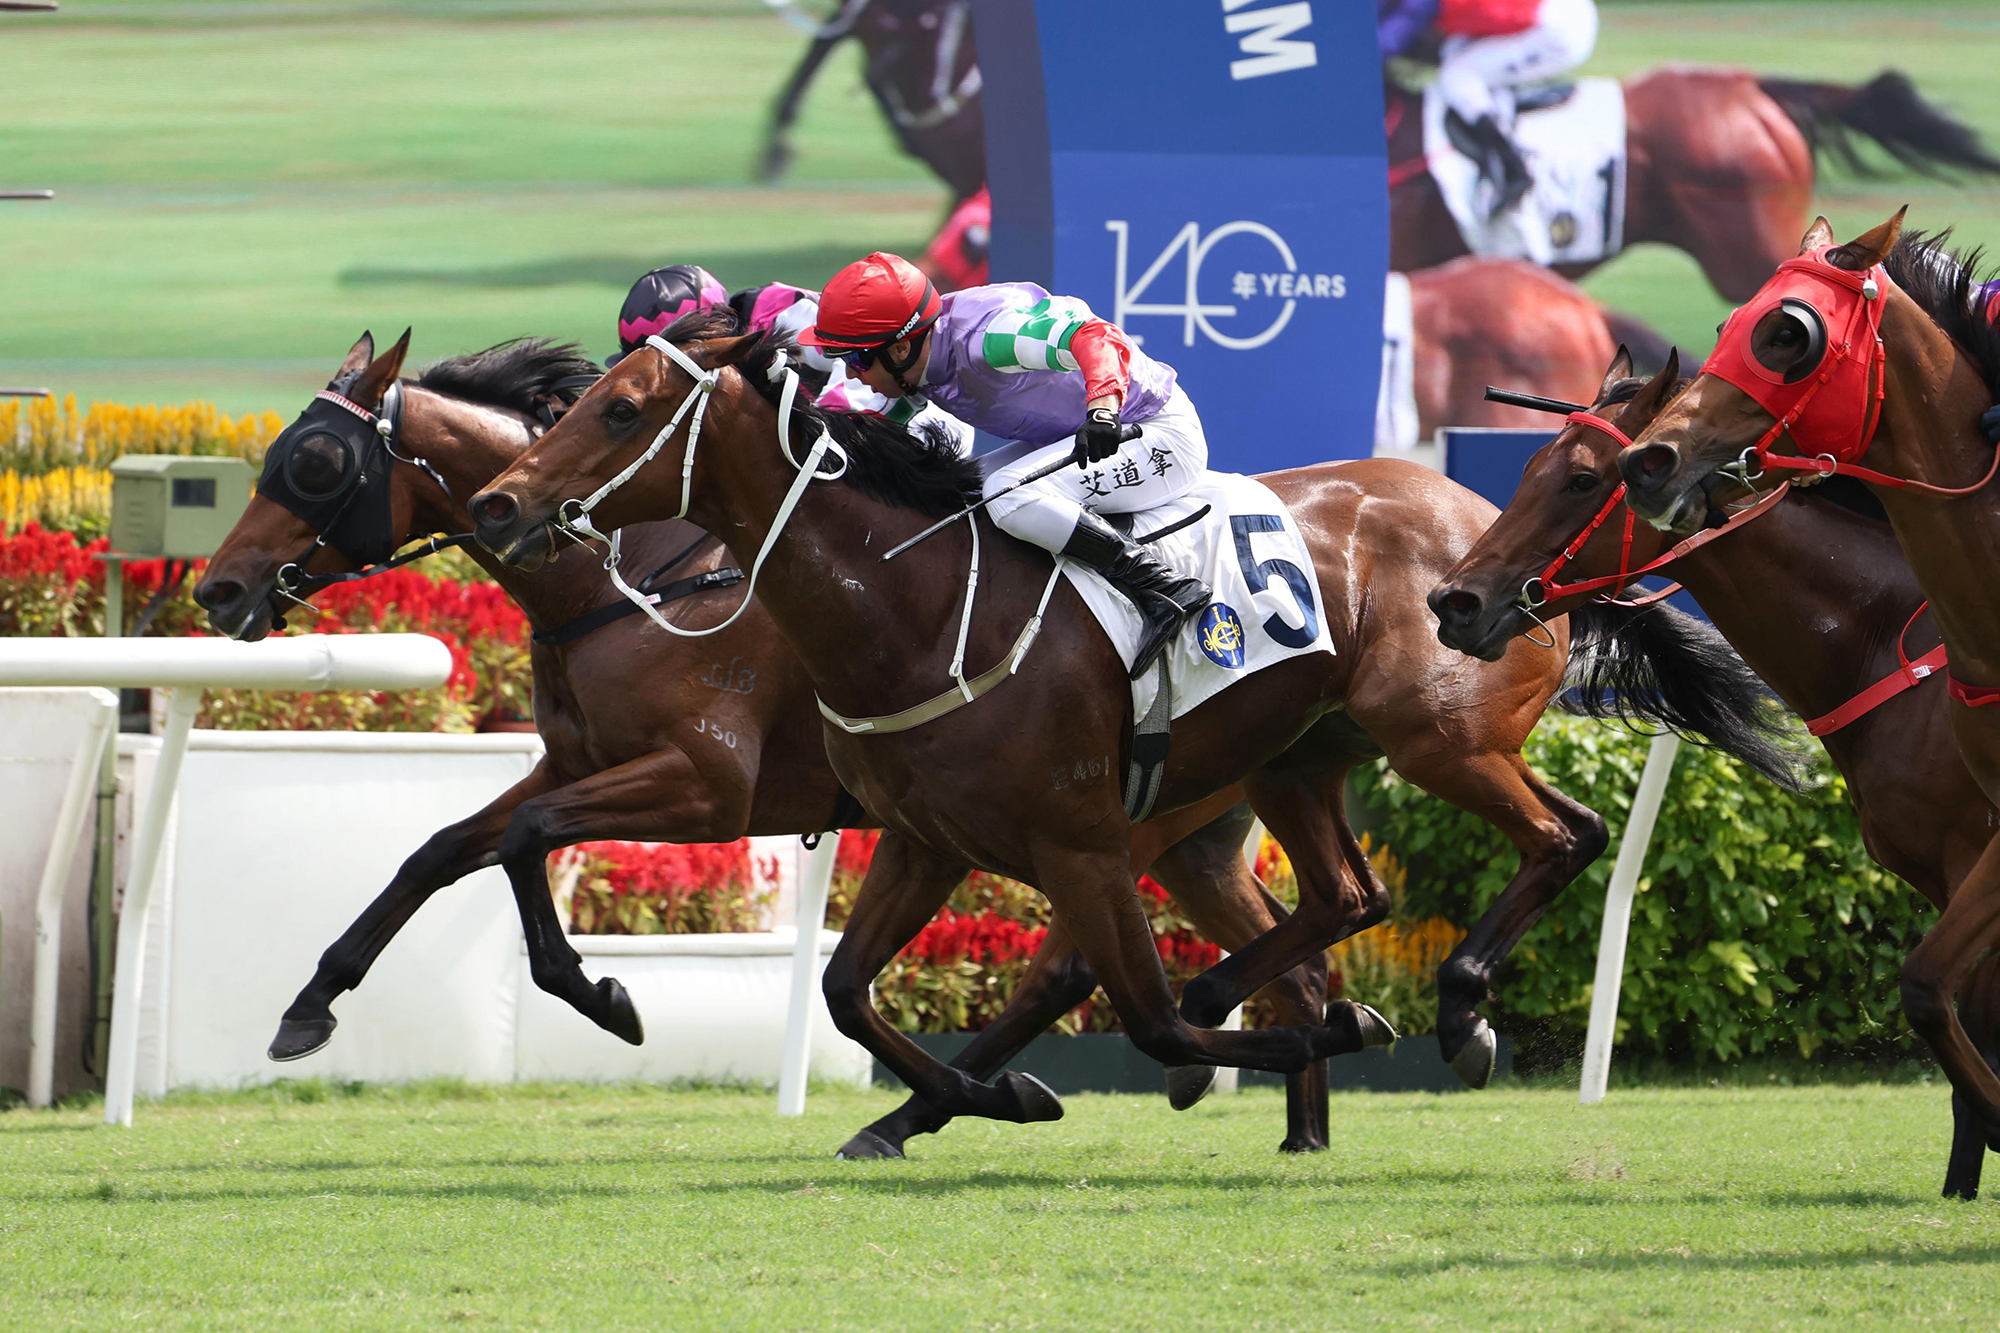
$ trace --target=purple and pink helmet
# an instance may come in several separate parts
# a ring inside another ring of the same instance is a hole
[[[676,264],[653,270],[639,279],[630,290],[621,309],[618,325],[621,352],[606,359],[607,369],[644,344],[648,337],[658,334],[681,317],[711,306],[727,305],[730,296],[718,280],[701,266]]]

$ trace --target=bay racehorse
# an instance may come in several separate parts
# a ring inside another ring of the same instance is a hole
[[[1880,505],[1857,482],[1841,477],[1791,494],[1757,517],[1661,565],[1662,575],[1684,584],[1743,659],[1819,737],[1846,783],[1870,856],[1941,909],[1982,851],[1999,816],[1975,783],[1952,745],[1948,697],[1935,663],[1937,630]],[[1632,571],[1653,565],[1672,541],[1648,524],[1628,522],[1617,458],[1626,439],[1644,430],[1683,384],[1671,370],[1649,381],[1632,377],[1623,352],[1604,379],[1590,412],[1611,429],[1579,416],[1530,460],[1518,490],[1502,514],[1431,594],[1441,642],[1475,656],[1490,656],[1516,634],[1536,632],[1534,619],[1569,613],[1626,586]],[[1958,1000],[1968,1031],[1986,1062],[2000,1065],[2000,959],[1990,958],[1976,968]],[[1955,1132],[1944,1195],[1975,1198],[1987,1147],[1983,1132],[1962,1101],[1955,1101]]]
[[[1747,298],[1784,257],[1807,223],[1818,155],[1859,166],[1856,139],[1873,141],[1905,166],[1932,173],[1945,168],[2000,175],[2000,163],[1969,128],[1922,99],[1905,75],[1888,70],[1860,87],[1763,77],[1738,69],[1674,65],[1650,71],[1625,82],[1628,164],[1624,210],[1626,243],[1657,242],[1683,250],[1698,262],[1719,294],[1733,302]],[[1466,254],[1465,242],[1424,162],[1421,97],[1390,82],[1386,91],[1391,181],[1391,267],[1418,270]],[[1560,265],[1558,271],[1575,278],[1596,265]]]
[[[619,524],[682,511],[766,568],[762,599],[804,662],[829,717],[854,717],[935,694],[963,623],[972,625],[962,661],[1000,664],[981,679],[993,698],[948,712],[932,699],[925,724],[869,735],[830,725],[828,750],[837,774],[889,828],[824,982],[835,1021],[938,1109],[1019,1120],[1046,1114],[1014,1087],[983,1087],[936,1063],[884,1022],[868,1002],[867,983],[936,910],[969,864],[1037,883],[1064,919],[1137,1045],[1168,1064],[1288,1069],[1389,1036],[1371,1010],[1342,1002],[1326,1027],[1210,1032],[1242,994],[1383,916],[1388,901],[1343,817],[1341,783],[1353,765],[1383,752],[1411,780],[1495,823],[1523,854],[1520,874],[1460,951],[1467,963],[1442,985],[1440,1030],[1455,1067],[1476,1084],[1491,1074],[1492,1033],[1474,1007],[1486,1000],[1491,967],[1551,897],[1604,848],[1602,820],[1538,780],[1518,749],[1562,679],[1562,654],[1510,653],[1494,664],[1466,663],[1435,644],[1420,596],[1488,522],[1491,506],[1428,470],[1385,460],[1303,469],[1266,478],[1297,517],[1311,547],[1336,652],[1291,659],[1227,690],[1177,722],[1160,805],[1170,808],[1239,780],[1299,871],[1302,902],[1290,919],[1192,984],[1177,1016],[1142,926],[1129,872],[1107,850],[1126,825],[1119,778],[1130,749],[1130,699],[1121,662],[1045,557],[973,520],[984,553],[976,616],[965,616],[959,591],[972,537],[957,525],[892,566],[878,555],[978,492],[978,467],[878,417],[803,409],[777,387],[783,352],[708,315],[693,315],[620,366],[471,505],[480,540],[512,563],[535,566],[552,552],[554,522]],[[1208,1086],[1204,1076],[1173,1085],[1183,1105]],[[836,474],[819,472],[837,449]]]
[[[2000,799],[2000,711],[1987,707],[2000,696],[2000,603],[1992,596],[1990,572],[2000,566],[2000,487],[1992,486],[1996,454],[1977,423],[2000,387],[2000,333],[1972,306],[1970,269],[1936,241],[1902,234],[1902,213],[1853,241],[1838,246],[1823,217],[1807,232],[1799,253],[1726,323],[1706,369],[1620,455],[1630,505],[1645,519],[1681,532],[1705,523],[1713,505],[1749,485],[1842,472],[1861,479],[1880,502],[1930,606],[1948,654],[1949,720],[1960,754],[1988,804]],[[1961,1105],[1995,1148],[2000,1146],[2000,1079],[1966,1031],[1953,1004],[1978,960],[2000,941],[2000,840],[1988,839],[1902,972],[1905,1016],[1937,1053]],[[1742,578],[1768,577],[1763,569],[1739,567]]]
[[[534,719],[546,752],[529,775],[482,809],[432,836],[324,957],[283,1019],[270,1051],[275,1060],[297,1059],[325,1045],[335,1029],[332,1001],[360,984],[380,952],[430,895],[477,869],[500,863],[511,880],[536,984],[628,1042],[643,1039],[639,1017],[615,978],[588,981],[555,913],[545,873],[549,852],[595,838],[717,843],[750,834],[805,834],[874,822],[844,792],[828,766],[809,680],[760,607],[711,640],[685,640],[663,633],[608,587],[595,553],[575,548],[533,574],[508,567],[470,547],[533,624]],[[436,363],[412,383],[398,383],[408,336],[377,358],[365,334],[336,374],[337,398],[393,423],[380,456],[336,464],[376,469],[388,486],[361,496],[326,535],[270,498],[256,497],[211,561],[195,592],[216,631],[246,640],[266,637],[277,615],[358,563],[341,552],[345,537],[372,525],[395,547],[430,533],[468,533],[465,500],[495,477],[600,371],[571,347],[530,340]],[[1284,913],[1242,863],[1250,812],[1230,793],[1133,829],[1133,851],[1202,932],[1226,948],[1241,948]],[[740,577],[720,545],[686,521],[635,526],[625,544],[634,579],[651,571],[666,614],[695,625],[715,621]],[[1096,987],[1058,918],[1003,1015],[959,1059],[987,1077]],[[1289,1080],[1287,1149],[1304,1151],[1325,1146],[1326,1091],[1323,1067]],[[880,1155],[946,1122],[915,1098],[856,1139]],[[1304,1022],[1323,1006],[1326,973],[1321,963],[1279,981],[1267,995],[1277,1013]]]

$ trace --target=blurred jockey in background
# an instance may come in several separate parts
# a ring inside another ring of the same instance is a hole
[[[1200,419],[1171,368],[1146,356],[1118,328],[1096,317],[1080,299],[1052,295],[1033,283],[994,283],[943,295],[917,267],[897,256],[877,252],[841,270],[822,292],[818,324],[801,339],[845,360],[851,372],[885,397],[931,402],[978,429],[1012,442],[986,455],[985,494],[994,495],[1056,460],[1077,464],[992,501],[987,510],[1000,530],[1095,570],[1132,602],[1147,623],[1131,673],[1140,676],[1189,616],[1206,608],[1210,591],[1200,580],[1183,577],[1098,515],[1137,514],[1182,496],[1205,473],[1208,451]]]
[[[1378,0],[1378,41],[1383,57],[1414,55],[1433,30],[1439,38],[1438,85],[1449,110],[1466,125],[1483,173],[1500,191],[1494,214],[1513,208],[1532,187],[1532,177],[1511,136],[1515,115],[1515,89],[1522,85],[1550,80],[1586,62],[1594,46],[1599,21],[1593,0]]]

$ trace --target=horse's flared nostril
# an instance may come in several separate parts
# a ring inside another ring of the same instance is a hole
[[[481,534],[501,532],[514,522],[519,512],[518,502],[506,492],[496,490],[482,493],[473,497],[470,503],[470,512]]]
[[[1483,607],[1482,600],[1475,594],[1465,589],[1441,587],[1433,590],[1427,599],[1430,608],[1441,624],[1464,625],[1472,623],[1479,615]]]
[[[1643,488],[1657,485],[1665,481],[1677,472],[1680,462],[1676,447],[1666,444],[1654,444],[1632,452],[1620,459],[1621,471],[1630,485]]]
[[[198,583],[192,594],[196,603],[210,613],[224,613],[237,607],[247,593],[245,585],[235,580],[219,578],[209,578]]]

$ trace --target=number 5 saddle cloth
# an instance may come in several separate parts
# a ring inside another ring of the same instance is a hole
[[[1237,474],[1211,472],[1185,496],[1140,514],[1105,517],[1122,525],[1129,516],[1132,536],[1139,540],[1201,515],[1150,544],[1162,560],[1181,572],[1203,579],[1212,589],[1211,603],[1185,625],[1163,657],[1172,680],[1171,717],[1180,717],[1224,689],[1269,666],[1305,653],[1334,653],[1308,547],[1287,508],[1263,482]],[[1063,569],[1129,668],[1136,654],[1142,622],[1130,602],[1095,573],[1067,561]],[[1159,689],[1159,672],[1149,671],[1133,685],[1135,718],[1147,717]]]

